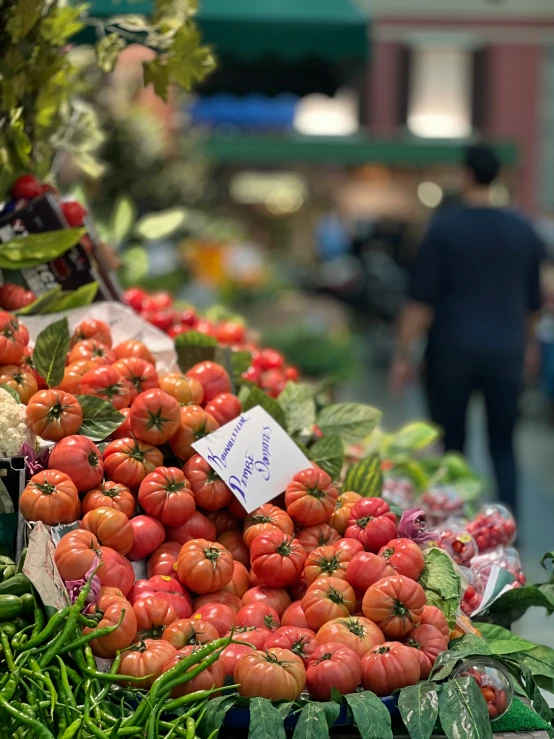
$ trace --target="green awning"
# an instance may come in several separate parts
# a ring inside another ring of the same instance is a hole
[[[467,142],[458,140],[424,140],[420,139],[378,140],[362,135],[343,137],[327,137],[294,135],[268,136],[249,134],[224,135],[215,133],[204,142],[205,154],[218,164],[241,165],[280,165],[285,166],[296,163],[330,164],[352,166],[375,163],[396,166],[422,166],[460,163]],[[517,147],[511,143],[498,143],[495,148],[504,165],[517,162]]]
[[[368,51],[368,22],[366,17],[355,5],[353,0],[200,0],[199,5],[198,21],[205,43],[213,44],[218,55],[231,55],[246,59],[270,55],[288,59],[298,59],[313,56],[336,60],[366,58]]]

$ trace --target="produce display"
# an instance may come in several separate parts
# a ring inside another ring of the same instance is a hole
[[[22,427],[30,478],[19,499],[19,513],[30,528],[29,552],[39,532],[50,532],[54,567],[66,589],[57,608],[39,596],[43,566],[34,570],[27,560],[0,559],[0,735],[49,739],[137,737],[215,737],[232,712],[248,709],[251,733],[283,733],[283,720],[295,720],[299,739],[310,731],[325,737],[335,721],[356,725],[363,739],[392,736],[391,722],[400,721],[412,738],[430,737],[438,718],[448,738],[465,735],[463,727],[477,726],[475,737],[491,737],[494,723],[509,710],[515,686],[549,723],[552,716],[537,686],[548,687],[554,651],[525,641],[495,623],[494,605],[527,592],[515,549],[506,548],[515,534],[514,520],[500,507],[485,507],[473,517],[430,526],[424,508],[404,508],[383,498],[383,473],[395,448],[412,455],[428,432],[427,424],[413,424],[354,462],[349,449],[375,433],[381,416],[374,408],[354,403],[319,406],[315,388],[289,380],[275,398],[244,378],[241,365],[232,374],[214,361],[201,361],[183,372],[160,373],[149,347],[135,339],[114,345],[109,325],[90,317],[71,329],[65,317],[47,326],[31,346],[23,318],[0,312],[0,393]],[[289,480],[281,495],[250,512],[192,445],[259,404],[303,450],[311,464]],[[507,576],[486,603],[483,599],[489,578]],[[554,608],[547,587],[540,594]],[[479,609],[478,623],[469,619]]]

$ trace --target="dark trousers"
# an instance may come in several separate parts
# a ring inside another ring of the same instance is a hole
[[[518,417],[523,375],[523,356],[519,353],[509,354],[430,351],[427,360],[426,382],[429,407],[432,420],[444,429],[444,445],[446,451],[464,451],[466,436],[466,419],[469,402],[473,393],[480,392],[484,398],[487,420],[489,450],[491,455],[500,499],[516,513],[517,491],[517,474],[514,447],[514,431]]]

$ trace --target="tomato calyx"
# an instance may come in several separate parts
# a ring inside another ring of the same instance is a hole
[[[317,487],[310,488],[306,487],[306,493],[311,496],[316,498],[317,499],[321,499],[325,497],[325,492],[321,490],[316,486]]]
[[[110,402],[114,397],[124,395],[126,391],[122,381],[120,380],[113,384],[99,390],[97,394],[106,396]]]
[[[150,629],[139,632],[141,639],[146,638],[157,640],[161,638],[165,630],[166,626],[164,625],[156,626],[152,625]]]
[[[90,451],[87,457],[87,459],[91,467],[97,467],[99,464],[99,458],[95,451]]]
[[[71,407],[70,405],[62,405],[58,398],[54,404],[48,411],[47,416],[48,422],[55,421],[59,419],[65,411]]]
[[[170,419],[163,417],[161,408],[154,412],[147,410],[149,421],[147,425],[148,429],[154,428],[159,431],[163,430],[164,426],[170,421]]]
[[[342,595],[336,590],[330,586],[329,591],[329,592],[327,596],[332,602],[338,604],[342,604],[344,603],[344,599]]]
[[[51,484],[47,482],[41,483],[34,482],[34,487],[38,488],[43,495],[50,495],[56,492],[56,486]]]
[[[249,520],[253,525],[260,524],[273,524],[273,522],[271,518],[267,516],[259,514],[255,515],[253,515]]]
[[[270,630],[275,630],[273,629],[279,628],[280,624],[276,621],[275,620],[271,614],[264,616],[264,626]]]
[[[411,637],[410,637],[406,643],[408,646],[421,650],[422,648],[421,644],[417,641]]]
[[[381,553],[381,557],[388,561],[394,554],[395,552],[394,548],[390,548],[386,549]]]
[[[401,601],[396,599],[394,602],[393,610],[393,614],[403,619],[408,618],[411,622],[411,615],[409,610]]]
[[[215,568],[217,561],[221,555],[222,551],[214,547],[210,547],[203,550],[205,556],[207,560],[211,562]]]
[[[289,557],[298,547],[294,547],[292,543],[293,539],[286,539],[277,546],[275,550],[277,554],[283,557]]]
[[[118,486],[108,489],[106,489],[102,484],[101,490],[102,494],[109,498],[113,499],[119,495],[123,490],[123,488]]]
[[[391,648],[388,646],[380,646],[373,650],[372,649],[372,653],[377,654],[385,654],[390,652]]]
[[[291,644],[290,651],[291,651],[298,656],[303,658],[307,654],[305,649],[308,641],[308,637],[302,636],[296,641]]]
[[[321,656],[318,662],[329,661],[331,660],[333,655],[329,652],[327,652]]]
[[[344,621],[344,623],[350,632],[359,638],[363,638],[365,634],[364,627],[360,624],[359,619],[353,618],[349,618]]]
[[[356,520],[356,523],[359,528],[365,529],[370,522],[374,520],[374,516],[367,516]]]
[[[340,559],[339,555],[335,554],[329,559],[325,559],[324,557],[320,557],[314,564],[320,568],[321,572],[330,575],[334,572],[341,569],[340,564]]]
[[[127,456],[133,459],[142,463],[145,457],[145,452],[141,451],[141,450],[137,442],[135,441],[132,451],[126,451]]]

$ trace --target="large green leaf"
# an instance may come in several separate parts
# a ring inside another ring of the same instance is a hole
[[[340,706],[336,703],[320,703],[308,702],[302,709],[300,713],[298,722],[293,735],[293,739],[328,739],[329,735],[329,729],[333,724],[340,712]]]
[[[493,739],[486,702],[476,681],[471,676],[450,681],[441,686],[439,697],[439,715],[442,728],[448,739]]]
[[[381,456],[377,452],[364,459],[354,464],[348,469],[343,486],[343,491],[352,491],[357,493],[364,497],[378,497],[381,495],[383,486],[383,477],[381,463]]]
[[[549,678],[554,678],[554,649],[543,645],[536,645],[531,649],[525,650],[514,655],[521,664],[529,668],[533,676],[539,675]]]
[[[356,403],[344,403],[327,406],[321,410],[317,418],[317,424],[324,434],[337,434],[345,444],[354,444],[365,438],[376,428],[382,415],[380,411],[370,406]]]
[[[337,479],[340,475],[344,461],[344,447],[340,438],[335,435],[328,435],[315,442],[311,448],[307,451],[307,456],[327,473],[333,479]]]
[[[94,396],[84,395],[76,395],[83,412],[83,421],[80,430],[81,434],[88,437],[94,441],[100,441],[106,438],[118,428],[126,418],[112,404],[105,400]]]
[[[432,680],[442,680],[449,676],[458,662],[466,657],[479,655],[488,656],[491,654],[490,650],[485,640],[472,634],[468,634],[451,643],[449,649],[439,654],[435,662],[432,673]]]
[[[182,227],[187,219],[187,210],[181,207],[177,207],[160,213],[150,214],[142,217],[137,223],[135,227],[136,234],[147,240],[157,240],[167,238],[177,231],[181,227]],[[157,72],[160,66],[158,58],[150,62],[144,63],[144,68]],[[165,68],[161,67],[161,74],[165,74]],[[145,83],[147,83],[145,73]],[[150,80],[155,83],[155,79]]]
[[[62,290],[61,284],[56,286],[56,287],[40,295],[36,300],[20,309],[14,312],[18,315],[34,315],[46,313],[50,305],[55,305],[58,300]]]
[[[356,726],[362,738],[363,739],[393,739],[391,724],[391,718],[388,710],[377,696],[373,692],[365,691],[365,692],[349,694],[345,696],[347,702],[352,712]]]
[[[535,686],[532,702],[533,707],[536,712],[548,723],[552,723],[553,712],[538,686]]]
[[[539,585],[531,585],[509,590],[501,595],[498,599],[492,602],[487,609],[488,618],[495,623],[508,627],[515,621],[522,617],[530,607],[544,607],[550,615],[554,610],[554,586],[550,584]]]
[[[277,708],[268,700],[264,698],[252,698],[250,702],[250,722],[248,739],[286,739],[286,735],[284,727],[284,720]]]
[[[440,435],[439,429],[429,423],[420,421],[410,423],[401,428],[391,439],[388,451],[394,453],[401,452],[405,452],[422,449],[435,441]]]
[[[459,604],[461,583],[460,578],[456,573],[451,559],[445,552],[437,548],[430,548],[424,555],[425,567],[419,581],[426,593],[427,604],[439,607],[444,613],[450,626],[454,625],[457,608]]]
[[[430,739],[438,716],[438,696],[437,685],[431,682],[421,682],[416,685],[404,688],[399,693],[398,708],[411,739]]]
[[[487,623],[477,624],[492,654],[499,655],[505,655],[532,649],[537,645],[520,637],[508,630],[500,626]]]
[[[306,385],[292,382],[288,382],[284,389],[279,396],[278,402],[284,412],[286,421],[286,428],[289,434],[301,433],[306,431],[309,432],[315,423],[316,409],[313,389]]]
[[[86,233],[86,229],[81,228],[77,229],[67,229],[30,234],[0,244],[0,269],[19,269],[28,268],[54,260],[78,243]]]
[[[207,703],[204,715],[201,722],[196,728],[196,732],[204,739],[208,738],[215,739],[224,722],[226,714],[235,704],[237,700],[236,695],[224,695],[213,698]]]
[[[97,282],[93,282],[83,285],[72,291],[62,292],[58,299],[54,304],[49,306],[45,313],[50,313],[68,310],[71,310],[89,305],[93,302],[97,294],[99,286]]]
[[[252,387],[242,404],[244,412],[256,406],[260,406],[286,430],[286,422],[284,412],[276,399],[270,397],[258,387]]]
[[[36,370],[44,379],[47,385],[54,386],[59,385],[63,378],[66,358],[70,342],[68,322],[65,317],[47,326],[38,336],[33,353],[33,359]]]

